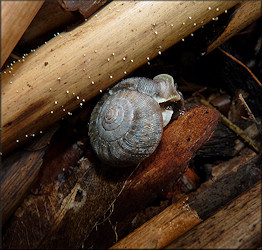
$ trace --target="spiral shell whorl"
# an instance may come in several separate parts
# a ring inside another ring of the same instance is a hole
[[[148,95],[139,92],[134,89],[124,88],[119,91],[114,87],[111,92],[107,93],[96,106],[91,115],[89,130],[90,140],[95,151],[101,160],[111,165],[120,166],[125,166],[134,165],[140,162],[154,152],[161,139],[163,128],[163,121],[159,104],[152,98]]]

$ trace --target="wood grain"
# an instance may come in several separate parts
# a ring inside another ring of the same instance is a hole
[[[234,249],[253,249],[261,244],[261,183],[259,183],[223,208],[214,215],[191,230],[169,245],[166,249]]]
[[[201,220],[196,211],[192,210],[191,209],[186,202],[187,197],[185,197],[176,203],[171,205],[162,212],[144,224],[132,233],[111,247],[110,249],[158,249],[163,247],[167,245],[172,239],[177,238],[190,229],[194,226],[201,222]]]
[[[71,112],[79,106],[83,99],[88,100],[129,74],[131,72],[148,61],[148,57],[152,59],[184,37],[201,27],[225,10],[234,6],[238,1],[140,1],[136,2],[130,1],[116,1],[109,4],[81,25],[70,32],[64,32],[49,41],[34,52],[25,57],[24,62],[15,63],[12,73],[2,74],[2,117],[2,153],[8,152],[27,140],[24,134],[31,133],[38,134],[42,130]],[[211,10],[207,9],[211,5]]]
[[[19,40],[41,7],[45,1],[1,1],[1,68]]]
[[[196,226],[201,220],[206,220],[219,211],[222,207],[231,202],[237,197],[256,185],[260,181],[261,171],[260,167],[261,163],[261,159],[253,152],[247,149],[247,152],[242,152],[243,155],[234,158],[225,163],[219,164],[212,169],[212,179],[204,183],[195,191],[182,198],[177,199],[175,194],[174,200],[178,200],[172,205],[137,229],[131,233],[110,248],[120,248],[124,249],[137,248],[162,248],[169,244],[180,236]],[[246,241],[251,242],[256,238],[257,234],[253,235],[246,235]],[[187,211],[181,211],[180,206],[185,206]],[[253,242],[253,247],[258,246],[257,242]],[[191,216],[194,214],[197,215],[197,219]],[[210,234],[214,233],[211,228],[209,230]],[[167,220],[161,217],[165,214]],[[232,248],[232,246],[228,244],[227,248]],[[180,217],[182,221],[179,220]]]

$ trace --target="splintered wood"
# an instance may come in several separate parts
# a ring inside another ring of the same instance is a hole
[[[194,226],[201,222],[201,218],[197,215],[197,212],[191,209],[186,202],[187,198],[185,198],[174,204],[170,206],[161,213],[156,216],[119,242],[110,248],[113,249],[158,249],[163,247],[167,245],[172,239],[177,238],[190,229]]]
[[[87,158],[82,158],[79,163],[68,171],[63,178],[41,186],[39,193],[35,195],[31,194],[27,196],[22,204],[10,219],[3,237],[3,244],[5,248],[62,248],[79,248],[88,235],[107,211],[111,209],[111,215],[112,221],[124,219],[127,215],[144,207],[159,195],[169,191],[172,186],[187,169],[187,165],[196,152],[210,137],[214,131],[219,117],[218,113],[210,108],[198,107],[187,112],[168,126],[163,135],[163,140],[152,157],[145,160],[135,171],[131,168],[112,169],[97,163],[91,163]]]

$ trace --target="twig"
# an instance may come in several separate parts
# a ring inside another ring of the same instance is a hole
[[[262,86],[262,85],[260,81],[258,79],[246,65],[236,58],[227,52],[220,48],[218,48],[220,51],[233,60],[239,64],[247,70],[253,78],[258,84],[261,88]]]
[[[245,133],[246,132],[234,124],[226,117],[218,111],[220,115],[221,119],[221,121],[246,142],[258,153],[259,153],[259,146]],[[215,107],[205,100],[204,99],[200,99],[200,102],[204,105],[208,107],[216,109]]]
[[[247,104],[242,94],[240,92],[239,97],[240,101],[241,101],[245,108],[248,113],[250,119],[256,123],[256,124],[260,124],[262,122],[258,122],[254,116],[251,110]]]

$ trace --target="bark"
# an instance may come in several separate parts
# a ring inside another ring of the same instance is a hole
[[[85,18],[89,17],[91,15],[102,6],[107,2],[110,2],[108,1],[95,0],[93,1],[71,1],[61,0],[60,2],[62,7],[66,9],[64,10],[70,11],[74,11],[78,10]]]
[[[204,25],[218,15],[237,4],[237,1],[206,1],[202,2],[190,1],[168,1],[164,3],[160,1],[123,2],[117,1],[109,4],[81,25],[70,32],[64,32],[58,35],[14,65],[11,74],[7,73],[2,75],[2,150],[4,154],[10,151],[26,140],[25,134],[30,133],[38,134],[42,130],[79,107],[84,100],[88,100],[129,74],[131,72],[159,54],[186,36]]]

